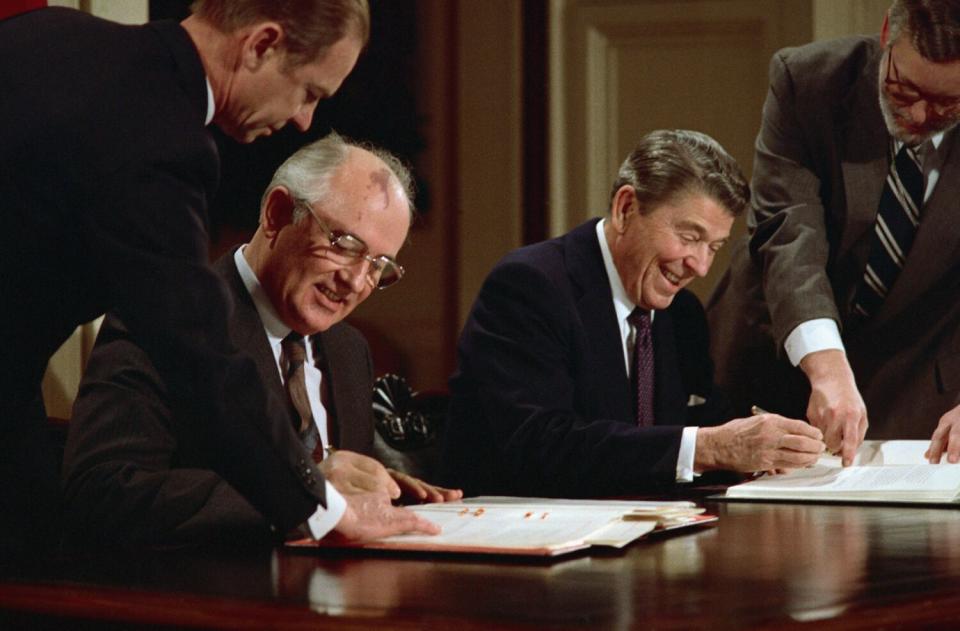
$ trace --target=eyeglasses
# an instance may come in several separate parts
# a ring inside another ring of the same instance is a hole
[[[338,265],[345,267],[355,265],[364,260],[370,263],[366,276],[366,281],[372,288],[383,289],[392,285],[401,280],[405,272],[404,268],[391,257],[383,254],[375,256],[369,255],[369,248],[363,240],[353,234],[332,230],[318,217],[310,204],[303,200],[296,200],[295,205],[303,208],[310,214],[320,227],[329,243],[325,251],[326,258]]]
[[[887,50],[888,60],[886,75],[884,82],[890,97],[901,107],[909,107],[920,101],[924,101],[937,117],[943,118],[953,117],[960,113],[960,98],[936,96],[923,92],[910,83],[903,82],[900,77],[899,71],[893,59],[892,46]],[[895,78],[891,78],[891,74],[895,74]]]

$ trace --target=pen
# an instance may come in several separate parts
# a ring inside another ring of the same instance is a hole
[[[752,405],[751,408],[751,414],[753,415],[757,415],[769,413],[766,410],[756,405]]]

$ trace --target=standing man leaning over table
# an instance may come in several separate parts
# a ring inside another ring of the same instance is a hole
[[[727,241],[734,219],[747,205],[748,187],[735,162],[717,142],[704,134],[683,130],[661,130],[647,134],[625,160],[614,183],[606,218],[589,220],[561,237],[518,249],[499,262],[487,277],[465,324],[458,347],[458,367],[450,382],[452,398],[441,458],[441,480],[470,494],[505,494],[576,497],[630,495],[693,480],[694,473],[719,469],[751,471],[811,465],[823,450],[820,431],[801,421],[766,413],[727,422],[723,395],[715,389],[704,308],[685,286],[708,272],[717,251]]]
[[[274,0],[207,0],[194,3],[192,15],[183,21],[125,27],[67,9],[42,9],[0,21],[0,209],[6,226],[0,235],[0,294],[5,302],[0,329],[6,333],[0,383],[0,555],[33,550],[56,532],[58,471],[43,438],[45,415],[39,387],[48,358],[77,325],[111,309],[120,315],[174,393],[207,407],[200,432],[209,448],[226,452],[220,473],[266,516],[278,536],[305,523],[318,538],[334,527],[347,538],[430,528],[409,512],[391,508],[387,499],[353,495],[337,510],[327,510],[333,491],[313,465],[301,466],[302,447],[293,431],[270,436],[267,420],[286,417],[285,403],[264,390],[252,359],[236,350],[226,334],[232,305],[222,280],[207,265],[207,203],[218,182],[218,155],[205,126],[212,121],[237,140],[247,143],[293,122],[301,131],[308,128],[317,102],[335,93],[353,66],[369,35],[367,0],[278,1]]]
[[[849,463],[863,438],[932,438],[928,458],[960,461],[960,150],[955,124],[960,120],[960,3],[956,0],[896,0],[885,17],[879,37],[854,37],[781,50],[770,62],[770,87],[757,140],[748,237],[736,246],[729,269],[708,306],[719,381],[742,408],[752,403],[789,415],[805,416],[824,432],[827,447]]]

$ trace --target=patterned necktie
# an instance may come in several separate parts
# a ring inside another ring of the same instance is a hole
[[[635,329],[634,340],[633,371],[632,380],[635,386],[636,400],[637,424],[642,427],[654,425],[654,356],[652,343],[650,314],[648,310],[638,307],[628,316],[628,321]]]
[[[915,150],[905,145],[892,160],[879,205],[873,240],[866,269],[854,297],[853,308],[856,313],[865,318],[876,313],[902,269],[914,239],[920,219],[920,213],[923,203],[923,178],[921,165]],[[894,147],[891,141],[890,153],[893,157]]]
[[[291,402],[300,420],[297,430],[301,440],[309,451],[313,452],[313,459],[318,462],[322,460],[323,452],[319,431],[313,418],[306,387],[305,370],[306,351],[304,337],[296,332],[292,332],[281,341],[282,354],[287,366],[285,377],[285,385]]]

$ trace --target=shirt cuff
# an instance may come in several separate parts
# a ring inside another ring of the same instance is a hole
[[[818,351],[834,349],[845,351],[837,324],[832,318],[819,318],[800,323],[787,337],[784,344],[785,350],[792,365],[797,366],[806,355]]]
[[[696,448],[696,440],[698,427],[694,426],[684,427],[683,430],[676,468],[676,482],[692,482],[695,476],[693,468]]]
[[[347,506],[346,501],[340,493],[327,481],[325,481],[326,499],[327,507],[318,506],[317,510],[308,518],[307,523],[313,538],[319,540],[333,530],[344,514]]]

